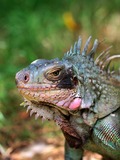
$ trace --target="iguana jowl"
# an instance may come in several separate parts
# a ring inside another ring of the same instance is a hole
[[[35,114],[35,118],[41,117],[44,119],[54,120],[60,127],[64,135],[66,140],[65,151],[65,160],[78,160],[82,159],[84,149],[90,150],[94,152],[100,153],[104,158],[109,159],[113,159],[117,160],[120,159],[120,78],[119,74],[110,71],[109,66],[111,60],[116,58],[120,58],[120,55],[109,56],[109,48],[104,51],[94,60],[94,55],[98,46],[98,42],[97,38],[94,42],[92,49],[88,53],[88,46],[90,42],[91,37],[89,37],[85,45],[83,50],[81,52],[81,38],[75,43],[73,48],[70,49],[65,55],[62,60],[57,59],[49,60],[39,59],[33,62],[26,68],[22,70],[16,74],[16,79],[17,87],[20,93],[24,98],[24,105],[28,107],[27,109],[30,110],[30,115]]]

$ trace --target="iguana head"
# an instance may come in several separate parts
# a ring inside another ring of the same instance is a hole
[[[28,105],[28,109],[32,109],[31,114],[34,112],[37,113],[37,118],[40,114],[40,116],[48,117],[48,111],[52,116],[46,119],[52,119],[54,112],[54,108],[56,108],[62,112],[63,114],[67,115],[71,114],[71,111],[75,111],[88,108],[95,112],[95,109],[99,110],[102,101],[104,101],[103,105],[107,102],[104,100],[107,93],[104,93],[111,90],[106,90],[108,83],[112,83],[108,79],[108,73],[102,69],[105,67],[105,63],[109,63],[112,58],[108,54],[108,49],[105,51],[94,61],[93,56],[96,51],[98,44],[98,40],[95,40],[92,48],[88,53],[88,46],[90,42],[91,37],[89,37],[82,51],[81,50],[81,38],[76,42],[72,50],[72,47],[69,52],[64,56],[62,60],[57,59],[49,60],[39,59],[33,62],[26,68],[22,70],[16,74],[16,81],[19,92],[23,96],[25,100],[24,105]],[[99,105],[95,108],[96,103]],[[102,56],[102,61],[99,60]],[[102,111],[102,115],[103,113],[105,111]],[[46,111],[46,113],[42,113]]]
[[[38,59],[30,64],[29,67],[26,68],[22,70],[16,74],[16,80],[18,89],[24,98],[30,101],[35,104],[43,104],[49,106],[53,106],[57,107],[58,106],[65,109],[71,109],[71,105],[77,105],[73,107],[77,107],[80,106],[81,100],[80,98],[75,98],[76,88],[76,81],[74,81],[73,71],[72,69],[72,65],[70,65],[66,62],[61,61],[58,59],[48,60]]]

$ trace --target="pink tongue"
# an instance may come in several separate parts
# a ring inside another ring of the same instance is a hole
[[[71,103],[69,106],[69,107],[71,110],[75,110],[79,108],[81,104],[81,99],[79,98],[75,98]]]

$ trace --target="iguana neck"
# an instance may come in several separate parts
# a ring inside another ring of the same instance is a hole
[[[120,94],[119,81],[117,84],[117,80],[115,84],[115,78],[114,80],[111,78],[107,79],[109,80],[102,80],[101,89],[101,94],[99,99],[95,106],[94,111],[98,111],[96,112],[99,113],[99,118],[101,118],[111,113],[120,107],[119,104],[120,106]],[[104,107],[104,112],[103,110]]]

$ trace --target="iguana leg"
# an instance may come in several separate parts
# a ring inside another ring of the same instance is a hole
[[[76,148],[71,148],[67,142],[66,140],[65,145],[65,160],[82,160],[83,155],[83,151],[82,148],[80,148],[74,149]]]

